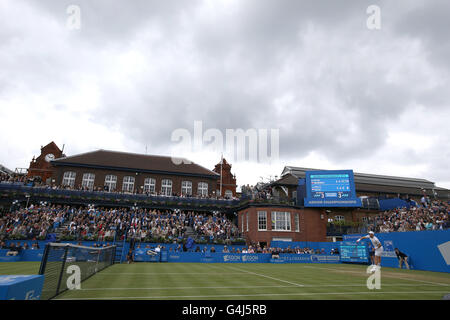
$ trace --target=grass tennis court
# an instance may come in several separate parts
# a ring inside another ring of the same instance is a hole
[[[411,270],[402,270],[390,268],[381,268],[381,290],[369,290],[366,286],[366,266],[345,264],[230,264],[178,263],[135,263],[133,264],[115,264],[81,283],[81,290],[66,291],[54,299],[113,299],[117,300],[128,299],[141,299],[164,300],[176,299],[185,300],[218,300],[289,299],[435,299],[441,300],[443,296],[450,293],[450,274]],[[40,262],[10,262],[0,264],[0,274],[37,274]]]

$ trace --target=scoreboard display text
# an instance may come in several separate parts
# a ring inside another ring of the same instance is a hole
[[[303,204],[307,207],[361,207],[361,200],[356,197],[354,182],[353,171],[351,170],[336,170],[332,171],[306,171],[306,197]]]
[[[369,259],[368,251],[368,247],[366,245],[362,244],[350,243],[345,242],[340,245],[340,254],[341,262],[367,263]]]

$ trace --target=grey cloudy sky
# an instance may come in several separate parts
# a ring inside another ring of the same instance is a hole
[[[223,154],[232,163],[239,185],[256,183],[263,177],[279,175],[285,165],[330,169],[352,169],[359,172],[428,178],[441,186],[450,188],[450,89],[450,35],[450,1],[387,1],[211,0],[207,1],[143,0],[122,1],[102,0],[1,0],[0,6],[0,141],[2,148],[0,163],[10,168],[27,167],[32,157],[39,154],[39,147],[53,140],[69,155],[99,148],[144,153],[146,146],[149,154],[179,154],[211,169],[220,159],[220,151],[182,152],[171,139],[171,133],[179,127],[193,132],[194,120],[202,121],[204,129],[217,128],[225,134],[225,129],[280,129],[279,159],[270,162],[234,161],[229,154]],[[372,4],[381,8],[381,30],[371,30],[366,27],[367,9]],[[81,10],[81,30],[67,29],[68,5],[77,5]]]

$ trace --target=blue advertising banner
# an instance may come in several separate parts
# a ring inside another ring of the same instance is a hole
[[[321,255],[299,254],[280,254],[280,259],[271,259],[272,254],[243,254],[221,253],[214,253],[207,257],[204,253],[186,253],[177,253],[169,254],[168,258],[168,262],[191,262],[214,263],[292,263],[340,263],[340,259],[339,255]]]
[[[0,249],[0,262],[7,262],[28,261],[41,261],[42,259],[44,249],[32,250],[22,250],[15,256],[8,256],[9,249]]]
[[[153,250],[143,248],[145,249],[135,249],[134,254],[134,261],[139,262],[160,262],[161,257],[161,253],[157,253]]]
[[[412,269],[441,272],[450,272],[450,230],[436,230],[434,231],[418,231],[402,232],[380,233],[375,234],[382,244],[383,248],[381,263],[382,266],[391,267],[398,267],[399,263],[394,250],[397,248],[407,255]],[[363,235],[359,234],[353,234],[351,235],[344,235],[344,241],[350,241],[354,242]],[[363,241],[370,242],[368,239]]]
[[[166,250],[162,250],[164,251],[161,251],[161,256],[160,261],[163,262],[168,262],[168,252]]]
[[[223,253],[212,253],[208,255],[204,253],[198,252],[191,253],[187,252],[181,252],[179,253],[169,253],[168,258],[168,262],[191,262],[214,263],[268,263],[272,254],[245,254]]]
[[[4,276],[0,276],[0,300],[40,300],[40,298],[44,281],[44,275],[6,275]]]
[[[280,254],[280,258],[284,260],[286,264],[287,263],[340,263],[340,256],[338,255],[326,255],[304,254]]]

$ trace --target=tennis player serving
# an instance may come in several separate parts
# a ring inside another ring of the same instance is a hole
[[[379,239],[375,236],[373,231],[370,231],[369,234],[358,239],[356,242],[358,242],[364,239],[369,239],[372,243],[372,244],[375,249],[375,264],[371,270],[371,272],[375,272],[377,268],[380,269],[381,267],[381,255],[383,251],[383,248]]]

